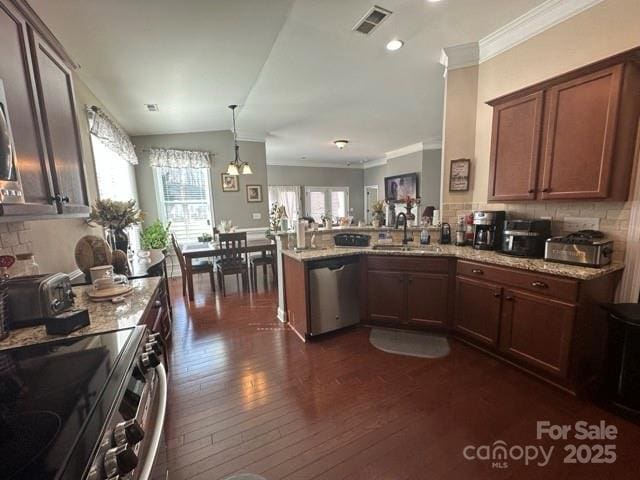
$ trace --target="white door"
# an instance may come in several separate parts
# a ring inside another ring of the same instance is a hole
[[[372,208],[373,204],[378,201],[378,185],[373,185],[371,186],[365,186],[365,223],[368,224],[372,222],[372,212],[373,214]]]
[[[348,216],[349,208],[348,187],[305,187],[305,208],[306,216],[312,216],[316,222],[322,223],[322,216],[330,216],[335,224],[339,218]]]

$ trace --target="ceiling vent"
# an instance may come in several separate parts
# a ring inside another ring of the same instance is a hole
[[[373,6],[356,24],[353,28],[353,30],[363,34],[368,35],[384,21],[393,12],[378,6]]]
[[[148,112],[159,112],[159,108],[157,104],[145,104],[145,107]]]

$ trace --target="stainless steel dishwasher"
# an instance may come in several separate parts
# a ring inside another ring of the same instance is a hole
[[[317,335],[359,323],[359,299],[358,295],[359,275],[359,262],[357,256],[349,256],[309,262],[310,318],[311,327],[310,332],[311,336]]]

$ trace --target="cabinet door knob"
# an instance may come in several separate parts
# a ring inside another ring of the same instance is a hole
[[[500,292],[494,292],[493,295],[496,298],[500,298],[502,296]]]
[[[542,192],[547,193],[551,191],[551,189],[547,187],[548,188],[544,188],[543,187]]]
[[[484,273],[482,269],[471,269],[472,273],[482,275]]]
[[[513,301],[514,297],[510,295],[508,295],[503,298],[508,301]]]
[[[535,189],[529,189],[528,192],[530,194],[535,193]]]
[[[545,283],[540,281],[535,281],[531,283],[531,286],[538,288],[548,288],[548,284]]]

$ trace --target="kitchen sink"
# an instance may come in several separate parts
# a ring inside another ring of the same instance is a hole
[[[416,246],[412,245],[392,244],[378,244],[373,246],[373,250],[386,251],[390,251],[407,252],[414,251],[418,252],[422,251],[427,252],[434,252],[436,253],[441,252],[441,248],[437,246],[428,245]]]

